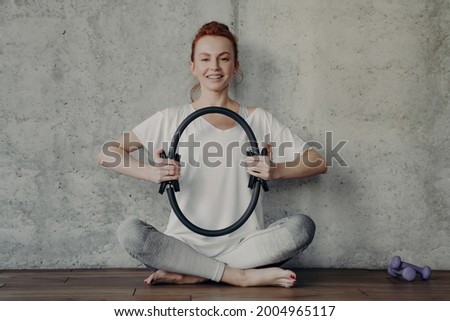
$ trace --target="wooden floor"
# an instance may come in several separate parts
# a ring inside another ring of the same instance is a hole
[[[129,301],[140,300],[172,301],[179,300],[215,300],[219,301],[232,300],[297,300],[320,301],[324,300],[341,301],[350,300],[354,301],[369,300],[426,300],[450,300],[450,271],[433,271],[430,281],[423,281],[418,277],[414,282],[407,282],[403,280],[391,277],[383,270],[348,270],[326,269],[292,269],[297,273],[298,283],[295,287],[290,289],[266,287],[262,288],[240,288],[211,282],[195,285],[164,285],[148,286],[143,283],[143,279],[148,276],[148,271],[141,269],[104,269],[100,270],[6,270],[0,271],[0,300],[4,301],[13,300],[63,301],[68,300],[87,301],[92,300],[125,300]]]

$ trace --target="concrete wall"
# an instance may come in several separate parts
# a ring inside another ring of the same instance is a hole
[[[292,260],[291,265],[314,267],[384,268],[395,253],[416,264],[427,264],[436,269],[450,269],[450,151],[448,121],[450,114],[450,5],[448,1],[391,0],[369,1],[350,0],[190,1],[52,1],[0,0],[0,109],[1,113],[0,200],[0,268],[128,267],[138,265],[120,247],[115,237],[117,225],[127,217],[139,217],[163,229],[170,208],[167,199],[156,194],[158,186],[100,169],[95,160],[102,143],[130,129],[158,109],[187,102],[192,81],[188,68],[190,44],[195,31],[205,22],[215,19],[228,23],[239,37],[244,81],[233,90],[240,101],[269,109],[304,139],[334,146],[341,141],[348,141],[339,152],[347,166],[334,160],[327,175],[298,181],[271,182],[271,190],[266,199],[267,221],[273,221],[288,213],[305,212],[315,220],[318,228],[314,242],[306,252]],[[326,132],[331,132],[333,141],[327,140]]]

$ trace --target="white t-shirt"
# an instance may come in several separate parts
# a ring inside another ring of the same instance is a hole
[[[176,194],[178,203],[185,216],[194,224],[202,228],[214,230],[225,228],[237,221],[248,207],[253,191],[247,187],[249,179],[243,160],[246,156],[245,149],[248,145],[247,135],[239,125],[229,129],[223,130],[217,128],[200,116],[188,125],[179,140],[178,152],[181,156],[180,192]],[[199,252],[211,257],[215,257],[229,250],[248,234],[264,228],[262,205],[263,193],[262,189],[255,211],[244,225],[233,233],[218,237],[207,237],[192,232],[181,223],[172,210],[165,234],[172,236],[188,244]],[[273,162],[284,162],[293,161],[306,150],[306,143],[295,135],[268,112],[257,107],[246,119],[262,148],[264,143],[272,144]],[[152,157],[158,149],[164,148],[167,154],[173,136],[180,123],[195,110],[191,103],[180,107],[168,108],[158,112],[135,127],[133,131]]]

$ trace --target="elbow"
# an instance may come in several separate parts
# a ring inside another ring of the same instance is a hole
[[[328,170],[328,167],[325,160],[321,155],[319,158],[321,163],[320,164],[318,168],[319,174],[326,174]]]
[[[327,166],[325,161],[323,161],[322,165],[320,167],[320,174],[326,174],[328,170],[328,166]]]
[[[96,161],[99,166],[102,166],[104,161],[104,153],[101,151],[100,151],[97,157]]]
[[[314,167],[314,175],[319,175],[327,173],[328,169],[327,165],[326,164],[325,160],[321,159],[320,160],[320,164]]]
[[[318,175],[327,173],[328,169],[328,167],[324,158],[324,157],[314,150],[308,150],[307,153],[305,160],[313,172],[313,175]]]

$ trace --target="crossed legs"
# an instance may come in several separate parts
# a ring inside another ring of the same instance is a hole
[[[315,230],[315,226],[312,220],[304,215],[296,215],[278,221],[271,225],[267,229],[255,232],[244,239],[232,249],[217,258],[210,258],[196,251],[186,244],[174,238],[160,232],[150,225],[136,219],[127,220],[119,226],[117,234],[122,247],[132,256],[150,268],[158,269],[144,281],[148,284],[166,283],[189,284],[202,282],[207,280],[220,281],[237,286],[273,286],[290,287],[295,284],[296,276],[294,272],[276,267],[255,269],[254,267],[266,265],[285,261],[304,249],[311,243]]]

